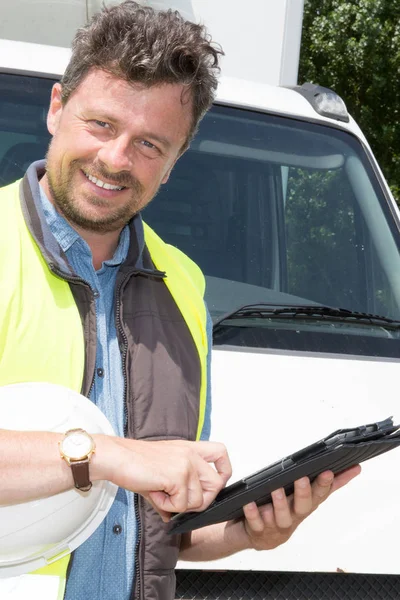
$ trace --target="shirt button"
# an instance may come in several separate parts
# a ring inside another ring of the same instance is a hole
[[[122,529],[121,525],[117,524],[118,525],[114,525],[113,529],[113,533],[117,535],[121,534],[122,533]]]
[[[93,293],[94,298],[98,298],[100,295],[99,291],[98,290],[94,290]]]
[[[102,378],[104,377],[104,369],[102,368],[98,368],[96,371],[98,376]]]

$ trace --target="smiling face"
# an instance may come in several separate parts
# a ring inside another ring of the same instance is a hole
[[[48,129],[53,136],[47,156],[47,172],[41,182],[50,199],[71,224],[88,231],[104,233],[121,230],[130,219],[151,201],[161,184],[167,181],[170,173],[185,144],[191,126],[192,105],[182,84],[165,84],[145,87],[141,84],[132,85],[99,69],[92,69],[63,106],[61,102],[61,87],[58,83],[53,88],[48,118]]]

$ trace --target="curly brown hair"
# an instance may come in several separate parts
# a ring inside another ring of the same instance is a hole
[[[147,6],[142,6],[131,0],[126,0],[118,5],[104,8],[92,18],[88,24],[78,30],[72,43],[72,56],[61,81],[62,87],[62,100],[64,104],[92,68],[98,68],[125,80],[129,83],[139,83],[150,87],[159,84],[184,84],[191,93],[193,112],[192,126],[188,136],[188,143],[195,133],[199,122],[212,103],[217,89],[219,70],[219,59],[223,52],[220,46],[212,42],[205,26],[184,20],[178,11],[157,11]]]

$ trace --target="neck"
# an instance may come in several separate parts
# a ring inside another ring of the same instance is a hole
[[[89,231],[72,223],[63,214],[63,216],[75,230],[86,242],[91,250],[93,259],[93,265],[96,270],[100,269],[103,262],[112,258],[118,245],[120,235],[122,228],[115,231],[103,233]],[[47,175],[45,174],[39,182],[45,193],[48,199],[53,205],[57,209],[48,184]]]
[[[91,250],[92,254],[92,260],[95,271],[101,268],[103,262],[112,258],[118,245],[119,237],[121,230],[105,233],[98,233],[85,230],[78,227],[70,223],[71,225],[87,243]]]

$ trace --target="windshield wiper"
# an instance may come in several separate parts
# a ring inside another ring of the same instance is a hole
[[[347,321],[358,324],[371,324],[379,326],[384,325],[388,328],[395,329],[400,329],[400,321],[392,319],[388,317],[376,315],[339,308],[315,304],[316,305],[289,305],[285,304],[281,305],[264,303],[257,303],[240,306],[234,310],[227,313],[216,319],[213,324],[213,332],[215,334],[220,329],[230,324],[225,322],[240,319],[256,319],[293,318],[300,317],[302,318],[342,322]]]

